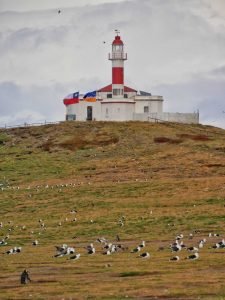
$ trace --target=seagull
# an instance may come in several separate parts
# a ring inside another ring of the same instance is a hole
[[[139,257],[144,258],[150,258],[150,254],[147,252],[145,252],[141,254],[140,253]]]
[[[13,254],[13,248],[10,249],[5,252],[5,253],[9,255],[9,254]]]
[[[195,253],[187,257],[186,258],[186,259],[195,260],[199,258],[199,254],[197,253]]]
[[[22,249],[22,247],[14,247],[14,250],[12,250],[16,253],[20,253]]]
[[[66,250],[66,255],[74,254],[75,253],[75,249],[72,247],[68,247]]]
[[[103,255],[111,255],[111,251],[109,250],[105,251],[107,252],[103,252]]]
[[[102,238],[98,238],[97,241],[101,243],[107,243],[107,241],[103,236]]]
[[[139,246],[135,248],[131,251],[131,253],[135,253],[140,251],[141,249],[141,247]]]
[[[88,250],[88,254],[91,254],[89,255],[94,254],[95,254],[95,248],[94,247]]]
[[[140,245],[139,246],[139,247],[144,248],[145,246],[145,241],[142,241]]]
[[[7,245],[7,241],[6,243],[5,239],[2,239],[0,242],[0,246],[2,246]]]
[[[58,14],[62,13],[61,12],[61,10],[58,10]]]
[[[106,249],[110,249],[112,247],[112,243],[109,243],[107,244],[102,248]]]
[[[176,252],[181,251],[182,248],[181,245],[178,244],[178,245],[175,246],[175,245],[171,247],[172,252]]]
[[[200,241],[198,247],[199,249],[203,248],[204,244],[204,242],[202,241]]]
[[[177,236],[176,239],[177,240],[183,239],[184,235],[182,234],[181,234]]]
[[[196,247],[190,247],[186,249],[191,252],[195,251],[194,252],[196,251],[196,253],[199,249]]]
[[[32,242],[33,247],[34,246],[37,246],[38,244],[38,240],[36,240]]]
[[[216,249],[221,248],[221,245],[218,243],[214,244],[211,248]]]
[[[75,255],[70,257],[69,259],[72,260],[78,260],[80,258],[80,254],[78,253]]]
[[[55,247],[58,252],[62,252],[68,248],[67,244],[63,244],[62,246],[55,246]]]
[[[179,259],[179,256],[175,256],[171,258],[170,257],[170,261],[179,261],[180,257]]]

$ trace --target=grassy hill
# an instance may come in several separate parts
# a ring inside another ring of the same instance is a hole
[[[225,237],[225,131],[214,127],[198,125],[184,125],[172,123],[155,124],[138,122],[115,123],[111,122],[62,122],[61,124],[0,130],[0,220],[3,224],[0,230],[0,240],[9,235],[6,245],[0,247],[1,270],[0,291],[0,299],[224,299],[225,249],[211,249],[213,245]],[[183,233],[186,247],[198,245],[199,240],[206,238],[206,244],[199,251],[200,259],[193,261],[185,259],[190,253],[184,249],[177,254],[172,254],[169,246],[175,239],[176,235]],[[56,247],[64,243],[75,248],[81,255],[79,260],[70,260],[68,256],[56,258]],[[102,245],[95,240],[103,236],[112,243],[121,244],[123,249],[111,255],[103,255]],[[146,246],[141,252],[148,251],[151,256],[148,260],[140,258],[138,253],[130,253],[142,240],[146,240]],[[20,275],[25,267],[30,271],[32,281],[29,285],[21,286],[19,281]],[[88,255],[84,247],[93,242],[96,249],[95,255]],[[9,255],[4,253],[15,246],[23,248],[21,253]],[[180,261],[175,262],[168,261],[174,255],[180,255]],[[37,246],[31,246],[35,238],[40,242]],[[209,232],[220,236],[208,237]],[[115,241],[118,234],[121,241]]]

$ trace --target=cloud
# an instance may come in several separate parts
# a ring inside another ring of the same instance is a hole
[[[122,0],[79,0],[73,1],[75,0],[38,0],[40,1],[32,0],[1,0],[1,4],[0,11],[18,11],[20,12],[29,11],[27,12],[39,10],[38,11],[44,10],[55,9],[59,9],[77,6],[96,5],[102,4],[105,3],[114,3],[124,1]]]
[[[200,123],[209,124],[220,127],[225,128],[225,116],[223,112],[225,109],[225,78],[216,79],[210,75],[214,74],[215,70],[211,70],[208,74],[199,74],[195,76],[189,81],[182,83],[163,85],[157,86],[152,90],[156,92],[160,91],[164,96],[164,110],[174,112],[185,112],[189,111],[191,112],[195,112],[199,110],[200,114]]]

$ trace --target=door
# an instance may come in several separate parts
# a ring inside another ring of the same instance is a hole
[[[92,120],[93,116],[92,117],[93,113],[93,107],[92,106],[88,106],[87,109],[87,120]]]

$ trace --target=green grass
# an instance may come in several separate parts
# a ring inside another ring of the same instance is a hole
[[[0,239],[9,234],[8,245],[0,247],[2,271],[0,285],[0,299],[7,299],[115,299],[163,298],[182,299],[222,299],[225,295],[223,281],[225,264],[224,259],[224,249],[214,250],[209,247],[224,237],[225,204],[224,193],[224,174],[225,159],[223,149],[225,149],[224,130],[203,125],[154,124],[138,122],[117,123],[97,122],[89,123],[69,122],[51,126],[8,129],[0,131],[0,220],[4,225],[0,230]],[[191,262],[184,259],[188,254],[185,250],[180,253],[181,261],[173,263],[168,260],[172,255],[168,247],[178,233],[184,233],[184,241],[188,246],[196,245],[201,238],[207,237],[209,232],[219,233],[221,237],[208,239],[208,244],[201,251],[199,260]],[[109,256],[102,254],[103,250],[96,239],[103,236],[114,243],[118,234],[125,250]],[[66,257],[54,259],[55,247],[64,243],[74,246],[81,255],[80,260],[70,261]],[[143,240],[147,241],[145,251],[149,251],[151,256],[150,260],[143,260],[130,251]],[[24,268],[29,268],[33,282],[25,287],[19,285],[19,276]],[[23,246],[22,253],[10,256],[2,253],[14,246]],[[88,256],[84,247],[91,242],[96,246],[96,255]],[[179,144],[171,142],[161,143],[155,142],[157,137],[165,137],[169,141],[182,139]],[[40,227],[39,218],[45,222],[46,230]],[[34,239],[39,239],[39,245],[33,248],[32,243]],[[124,216],[124,226],[120,226],[117,221]],[[78,212],[75,216],[69,212],[76,208]],[[195,235],[191,241],[188,237],[191,231]],[[164,250],[158,251],[163,246]]]

